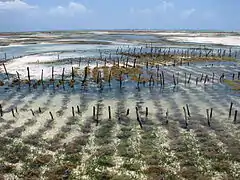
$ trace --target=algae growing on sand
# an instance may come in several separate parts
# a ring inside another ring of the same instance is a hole
[[[239,47],[235,46],[213,44],[204,44],[176,42],[170,41],[184,32],[153,32],[111,31],[107,32],[97,31],[78,32],[53,32],[51,37],[32,33],[37,38],[30,41],[16,39],[19,34],[10,35],[3,42],[10,44],[14,42],[14,46],[8,45],[1,48],[2,65],[0,71],[0,131],[0,164],[0,177],[7,179],[112,179],[196,179],[240,179],[239,127],[240,119],[238,114],[240,105],[239,81],[240,77],[239,58]],[[76,37],[69,42],[69,33]],[[191,37],[195,34],[189,33],[183,35]]]

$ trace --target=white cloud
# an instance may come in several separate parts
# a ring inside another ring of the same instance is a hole
[[[196,12],[196,9],[194,8],[190,8],[192,9],[188,9],[182,12],[181,17],[185,19],[190,17],[192,14]]]
[[[55,7],[50,9],[49,12],[50,14],[55,15],[56,15],[73,16],[77,14],[81,14],[93,12],[87,8],[87,7],[82,4],[73,2],[70,2],[68,6],[65,7],[61,6]]]
[[[137,8],[130,8],[130,13],[133,14],[145,14],[160,13],[165,13],[169,10],[173,9],[174,8],[174,4],[173,3],[169,1],[162,0],[159,2],[161,3],[156,6],[151,8],[135,9]]]
[[[38,6],[34,6],[27,4],[27,3],[20,0],[4,0],[0,1],[0,11],[16,10],[18,11],[19,10],[34,9],[38,8],[36,7]]]
[[[164,11],[165,12],[170,9],[173,9],[174,8],[174,4],[172,2],[166,1],[162,0],[164,1],[161,1],[160,5],[158,5],[156,9],[158,9],[160,11]]]

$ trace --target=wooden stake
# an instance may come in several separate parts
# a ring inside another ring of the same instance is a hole
[[[30,74],[29,67],[27,67],[27,71],[28,75],[29,87],[31,84]]]
[[[188,121],[187,116],[186,109],[187,108],[183,107],[184,115],[186,127],[188,127]]]
[[[49,112],[50,116],[51,116],[51,120],[54,120],[52,113],[53,112]]]
[[[186,86],[187,81],[186,83],[186,80],[187,76],[185,72],[185,82],[184,80]]]
[[[95,120],[96,112],[96,108],[97,107],[93,106],[93,117]]]
[[[120,88],[122,88],[122,72],[121,70],[119,78],[120,82]]]
[[[208,76],[207,74],[205,77],[204,84],[206,84]]]
[[[79,115],[80,113],[80,108],[77,104],[77,111]]]
[[[186,104],[188,116],[191,117],[189,108],[188,104]]]
[[[210,120],[212,120],[213,112],[213,108],[211,108],[210,111]]]
[[[229,113],[229,119],[231,117],[233,104],[232,101],[230,106]]]
[[[111,108],[112,107],[108,106],[109,119],[110,121],[111,117]]]
[[[108,80],[109,86],[111,86],[111,75],[112,73],[110,69]]]
[[[8,80],[9,80],[9,76],[5,65],[3,62],[3,65],[5,72],[6,75]]]
[[[189,76],[188,83],[189,85],[191,78],[191,74]]]
[[[139,112],[138,113],[138,108],[136,106],[136,110],[137,120],[142,130],[142,127],[143,129],[142,123],[140,119]]]
[[[130,112],[130,109],[127,109],[126,117],[127,116],[128,116]]]
[[[64,78],[65,68],[63,68],[62,73],[62,81],[64,81]]]
[[[42,68],[41,77],[41,81],[43,87],[43,70]]]
[[[165,83],[164,74],[162,70],[162,84],[164,87]]]
[[[168,118],[169,112],[168,114],[168,110],[167,108],[166,115],[166,124],[168,124]]]
[[[17,77],[20,82],[20,76],[18,72],[19,71],[16,71]]]
[[[15,109],[11,109],[13,117],[15,117],[14,110]]]
[[[146,118],[148,115],[148,107],[146,107]]]
[[[75,116],[74,107],[72,107],[72,116],[74,117]]]
[[[72,66],[72,79],[73,81],[75,76],[74,73],[74,68]]]
[[[202,73],[201,77],[200,82],[203,80],[203,76],[204,76]]]
[[[134,68],[136,67],[136,59],[134,59],[133,69]]]
[[[207,118],[208,126],[210,127],[211,126],[210,122],[209,109],[206,109],[207,114]]]
[[[0,112],[1,118],[3,115],[2,105],[0,103]]]
[[[235,124],[237,120],[237,115],[238,111],[236,110],[235,109],[234,122]]]
[[[52,79],[54,82],[54,66],[52,66]]]
[[[42,113],[40,106],[39,108],[39,113]]]
[[[96,126],[98,126],[99,120],[99,104],[97,104],[97,108],[96,117]]]
[[[139,88],[140,81],[141,75],[142,74],[139,74],[138,79],[137,87]]]
[[[31,108],[30,110],[33,116],[35,116],[34,112]]]
[[[173,78],[174,86],[176,86],[176,82],[174,74],[173,73]]]

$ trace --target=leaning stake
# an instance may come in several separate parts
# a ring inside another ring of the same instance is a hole
[[[231,116],[233,104],[232,101],[230,106],[229,113],[229,119]]]
[[[50,116],[51,116],[51,120],[54,120],[52,113],[53,112],[49,112]]]

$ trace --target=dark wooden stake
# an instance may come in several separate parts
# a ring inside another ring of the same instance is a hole
[[[127,109],[126,117],[127,116],[128,116],[130,112],[130,109]]]
[[[238,111],[236,110],[235,109],[234,122],[235,124],[237,121],[237,115]]]
[[[146,118],[148,115],[148,107],[146,107]]]
[[[207,117],[208,126],[210,127],[211,126],[210,122],[209,109],[206,109]]]
[[[31,84],[30,73],[29,68],[28,66],[27,69],[28,75],[29,87]]]
[[[198,76],[196,79],[196,85],[198,85]]]
[[[111,86],[111,76],[112,72],[110,70],[109,74],[108,81],[109,86]]]
[[[3,115],[2,105],[0,103],[0,112],[1,118]]]
[[[165,84],[164,74],[162,70],[162,84],[163,88]]]
[[[80,108],[77,104],[77,111],[79,115],[80,113]]]
[[[72,115],[74,118],[75,114],[74,107],[72,107]]]
[[[167,108],[166,115],[166,124],[168,124],[168,119],[169,113]]]
[[[5,65],[3,62],[3,65],[5,72],[6,75],[8,80],[9,80],[9,76]]]
[[[53,112],[49,112],[50,116],[51,116],[51,120],[54,120],[52,113]]]
[[[187,81],[186,80],[187,76],[185,72],[185,77],[184,75],[185,81],[184,82],[186,86]]]
[[[185,122],[186,127],[188,127],[188,121],[187,116],[186,109],[187,108],[183,107],[184,114]]]
[[[233,104],[231,101],[229,112],[229,119],[231,117]]]
[[[136,110],[137,120],[142,130],[142,127],[143,129],[142,123],[140,119],[139,112],[138,113],[138,108],[136,106]]]
[[[202,73],[200,80],[200,83],[203,79],[203,75],[204,76]]]
[[[52,66],[52,79],[54,82],[54,66]]]
[[[64,78],[65,68],[63,68],[62,73],[62,81],[64,81]]]
[[[191,117],[189,108],[188,104],[186,104],[188,116]]]
[[[97,108],[96,117],[96,126],[98,126],[99,120],[99,104],[97,104]]]
[[[35,116],[34,112],[31,108],[30,110],[33,116]]]
[[[74,73],[74,68],[72,66],[72,79],[73,81],[75,76]]]
[[[213,112],[213,108],[211,108],[210,111],[210,120],[212,120]]]
[[[15,109],[11,109],[13,117],[15,117],[14,110]]]
[[[173,73],[173,78],[174,86],[176,86],[176,84],[175,75]]]
[[[119,81],[120,79],[120,88],[122,88],[122,70],[120,73],[119,79],[120,77]]]
[[[110,121],[111,117],[111,108],[112,107],[108,106],[109,119]]]
[[[43,70],[42,68],[41,77],[41,81],[43,87]]]
[[[188,83],[189,85],[191,78],[191,74],[189,76]]]
[[[96,108],[97,107],[93,106],[93,118],[95,118],[96,114]]]

